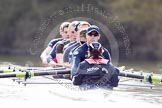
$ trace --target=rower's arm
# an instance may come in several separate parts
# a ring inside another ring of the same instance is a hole
[[[43,66],[44,65],[47,65],[47,56],[50,52],[52,49],[53,48],[49,46],[41,53],[40,57],[42,61]]]
[[[111,62],[111,56],[109,52],[105,47],[104,50],[103,54],[104,58],[109,60],[110,64]]]
[[[62,39],[63,38],[57,38],[59,39],[54,39],[49,42],[48,45],[45,50],[41,53],[40,57],[42,61],[43,64],[47,64],[47,60],[46,62],[47,57],[50,53],[52,50],[54,46],[58,41]]]
[[[52,49],[50,53],[47,55],[46,59],[48,66],[51,61],[57,63],[56,54],[56,44]],[[55,60],[56,58],[56,62]]]
[[[76,71],[77,71],[75,76],[74,76],[72,80],[74,85],[81,85],[82,83],[82,79],[83,81],[84,74],[81,73],[85,70],[83,70],[85,66],[85,65],[82,64],[84,63],[80,63]]]
[[[63,49],[64,45],[65,44],[61,43],[57,45],[56,50],[56,57],[58,61],[58,63],[63,63]]]
[[[72,68],[71,73],[72,77],[76,74],[78,66],[81,61],[81,58],[78,51],[74,51],[73,55]]]
[[[118,86],[119,78],[118,79],[119,74],[119,70],[115,67],[113,65],[109,64],[109,68],[108,68],[111,73],[112,71],[112,76],[111,76],[110,81],[110,83],[111,81],[110,86],[117,87]]]
[[[71,64],[68,63],[70,62],[65,62],[64,61],[63,66],[69,69],[71,69],[72,65],[71,67]]]
[[[78,75],[74,76],[72,80],[74,85],[81,85],[82,83],[83,76],[81,75]]]
[[[63,52],[63,62],[69,62],[69,57],[68,59],[71,49],[72,48],[66,48]],[[66,44],[64,47],[65,49]]]

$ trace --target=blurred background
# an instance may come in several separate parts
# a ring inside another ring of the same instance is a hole
[[[41,65],[39,57],[41,53],[44,49],[49,41],[53,38],[59,37],[59,34],[52,36],[51,32],[55,27],[58,31],[58,25],[64,21],[70,21],[74,19],[82,20],[82,18],[88,18],[87,22],[88,21],[96,25],[95,21],[99,22],[105,26],[110,30],[114,37],[118,45],[119,55],[119,61],[118,66],[122,65],[126,65],[126,67],[132,67],[136,69],[141,69],[149,71],[155,71],[159,73],[162,72],[162,67],[161,63],[162,59],[162,17],[162,0],[81,0],[40,0],[0,0],[0,63],[9,62],[13,62],[17,64],[23,65],[27,64],[34,65]],[[108,34],[102,33],[102,37],[100,41],[106,48],[112,51],[112,47],[110,47],[110,40],[106,38]]]

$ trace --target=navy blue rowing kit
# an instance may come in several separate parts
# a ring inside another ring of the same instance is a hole
[[[63,52],[72,45],[76,43],[76,41],[72,41],[74,42],[71,42],[67,44],[63,47]]]
[[[64,47],[63,60],[63,62],[69,62],[69,54],[72,49],[76,46],[77,42],[75,41],[73,42],[72,42],[68,44]]]
[[[73,52],[73,55],[72,68],[71,74],[73,77],[76,73],[77,68],[80,62],[84,61],[87,57],[88,59],[88,45],[89,44],[85,43],[83,45],[78,48]],[[104,58],[109,60],[109,62],[111,62],[111,58],[110,54],[107,49],[106,49],[102,47],[104,51],[102,55],[103,57]]]
[[[81,47],[81,44],[77,42],[74,46],[70,51],[68,55],[69,63],[72,64],[73,60],[73,53],[80,45]]]
[[[61,45],[65,45],[69,43],[69,41],[65,40],[61,40],[63,41],[58,41],[53,47],[50,53],[47,57],[47,61],[48,63],[53,60],[57,63],[56,53],[58,52],[58,54],[61,50],[59,49],[61,49]]]
[[[49,45],[52,49],[54,45],[58,42],[63,40],[63,38],[56,38],[58,39],[54,39],[49,42],[48,45],[48,47]]]
[[[73,84],[76,85],[90,85],[92,87],[96,86],[99,87],[108,86],[113,87],[117,87],[118,85],[119,80],[118,76],[119,74],[119,70],[114,67],[109,63],[107,59],[100,58],[102,59],[86,59],[82,62],[79,65],[77,69],[76,74],[74,77]]]

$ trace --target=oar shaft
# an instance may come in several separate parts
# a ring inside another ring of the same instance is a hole
[[[16,77],[16,74],[14,72],[13,74],[9,73],[4,73],[6,74],[0,74],[0,78],[5,78]]]
[[[42,71],[46,71],[59,70],[65,70],[67,68],[63,67],[49,68],[36,68],[38,69],[34,68],[27,68],[23,67],[25,68],[12,69],[4,69],[0,70],[0,73],[9,73],[16,72],[16,70],[22,71],[22,72],[26,70],[33,70],[38,71],[36,70]]]
[[[0,78],[8,78],[12,77],[21,78],[29,78],[35,76],[39,76],[50,75],[65,74],[70,74],[70,70],[54,70],[50,71],[52,70],[48,71],[38,71],[40,70],[36,71],[29,71],[29,70],[25,72],[20,72],[10,73],[6,73],[0,74]]]
[[[70,70],[55,70],[53,71],[48,71],[50,72],[45,71],[45,72],[40,71],[34,72],[34,76],[38,76],[51,75],[64,74],[70,74]]]
[[[143,79],[144,79],[144,76],[135,74],[123,72],[120,72],[119,75],[120,76],[132,78]]]
[[[64,67],[60,67],[52,68],[40,67],[41,68],[35,67],[37,68],[29,67],[25,67],[21,69],[23,69],[26,70],[24,69],[29,70],[56,70],[67,69]]]

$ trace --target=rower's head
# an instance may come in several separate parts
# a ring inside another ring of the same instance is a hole
[[[87,42],[86,36],[87,30],[87,28],[83,28],[79,30],[79,37],[78,35],[79,39],[80,44],[83,44]]]
[[[100,38],[100,30],[97,26],[93,25],[91,26],[87,29],[86,37],[88,45],[89,44],[93,42],[98,42],[98,41]]]
[[[92,59],[96,59],[100,58],[100,57],[102,54],[102,45],[98,42],[91,42],[93,43],[89,44],[88,50],[89,50],[90,57],[92,57]]]
[[[75,30],[76,26],[79,22],[80,21],[74,21],[69,24],[68,32],[70,41],[73,42],[71,41],[76,41],[77,31]]]
[[[91,26],[90,23],[89,23],[86,21],[79,21],[78,26],[77,24],[75,29],[78,33],[78,31],[84,28],[87,28]]]
[[[75,29],[77,32],[77,37],[76,41],[79,42],[80,42],[80,39],[81,37],[81,41],[82,39],[84,42],[85,39],[86,38],[82,36],[80,37],[80,33],[82,34],[83,32],[81,33],[82,30],[86,29],[91,26],[90,25],[87,21],[79,21],[79,22],[78,26],[77,24]]]
[[[60,35],[61,35],[63,39],[68,39],[69,38],[68,29],[70,22],[63,22],[60,26]]]

